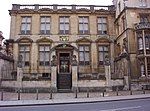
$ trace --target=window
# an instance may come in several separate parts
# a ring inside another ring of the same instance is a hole
[[[148,17],[148,15],[140,15],[140,23],[148,23],[149,22]]]
[[[50,34],[50,17],[46,16],[42,16],[44,17],[41,17],[40,21],[41,20],[40,34]]]
[[[89,20],[88,17],[79,17],[79,34],[88,34],[89,33],[88,20]]]
[[[21,34],[30,34],[32,32],[30,31],[31,29],[30,30],[31,24],[31,17],[22,17],[21,30]]]
[[[98,25],[97,23],[98,27],[98,34],[103,34],[101,35],[106,34],[107,34],[107,18],[105,17],[99,17],[98,20]]]
[[[69,34],[69,17],[63,16],[64,17],[60,17],[59,20],[60,25],[59,28],[59,33],[62,34]]]
[[[19,55],[23,56],[22,57],[22,60],[23,66],[29,66],[29,62],[30,52],[30,47],[26,45],[22,45],[21,47],[20,45],[19,51]]]
[[[149,39],[147,35],[145,38],[145,47],[146,49],[150,49],[150,37]]]
[[[142,50],[143,48],[143,42],[142,38],[138,38],[138,42],[139,50]]]
[[[145,69],[143,63],[140,67],[140,72],[141,70],[140,74],[141,72],[141,76],[145,76]]]
[[[43,66],[47,66],[50,65],[50,46],[46,45],[48,46],[44,45],[40,45],[39,48],[39,65]]]
[[[147,5],[147,0],[139,0],[139,3],[141,7],[146,7]]]
[[[79,64],[82,65],[89,65],[90,63],[90,47],[88,46],[79,46]]]
[[[109,51],[108,46],[100,46],[98,47],[99,61],[99,65],[104,65],[105,57],[108,56],[109,56]]]
[[[121,5],[119,1],[118,6],[118,10],[120,14],[121,11]]]

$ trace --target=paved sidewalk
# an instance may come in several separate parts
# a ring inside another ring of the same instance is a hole
[[[139,99],[150,98],[150,94],[139,94],[141,95],[136,95],[120,96],[111,96],[103,97],[87,98],[71,98],[57,99],[41,100],[21,100],[5,101],[0,101],[0,107],[16,106],[22,106],[37,105],[47,105],[62,104],[69,104],[84,103],[100,102],[116,101],[124,100],[128,100]]]

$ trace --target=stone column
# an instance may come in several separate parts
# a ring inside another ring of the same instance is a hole
[[[105,66],[105,71],[106,81],[106,85],[108,89],[111,87],[111,73],[110,62],[109,57],[106,56],[105,59],[105,64],[104,68]]]
[[[17,68],[17,78],[18,88],[22,88],[23,87],[22,84],[23,72],[22,68],[18,67]]]
[[[23,73],[22,64],[22,55],[19,55],[18,59],[17,72],[17,78],[18,88],[22,88],[23,87],[22,84]]]
[[[55,92],[57,92],[57,85],[56,87],[57,84],[57,80],[56,82],[57,78],[57,59],[55,55],[53,55],[51,63],[51,89]]]
[[[72,91],[75,91],[78,87],[78,80],[77,82],[78,77],[77,74],[78,70],[76,56],[74,55],[73,54],[71,63],[72,67]]]

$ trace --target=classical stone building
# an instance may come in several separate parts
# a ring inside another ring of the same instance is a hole
[[[12,8],[9,12],[11,17],[10,38],[14,42],[12,47],[14,60],[18,63],[18,71],[22,72],[21,76],[17,71],[17,76],[19,75],[17,82],[13,81],[16,86],[29,88],[28,87],[51,88],[55,90],[73,90],[77,88],[83,89],[88,87],[95,88],[99,88],[115,86],[126,86],[127,89],[130,88],[132,79],[137,82],[141,78],[147,81],[150,74],[150,57],[149,53],[150,45],[150,33],[149,31],[150,27],[148,21],[150,18],[149,14],[150,10],[149,1],[143,0],[113,0],[114,5],[108,6],[86,5],[41,5],[37,4],[33,5],[27,5],[13,4]],[[7,87],[11,87],[9,80],[4,82]]]

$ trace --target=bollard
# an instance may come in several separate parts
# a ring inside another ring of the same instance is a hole
[[[76,87],[75,94],[75,98],[77,98],[77,93],[78,91]]]
[[[142,86],[143,94],[145,94],[145,88],[143,87]]]
[[[102,93],[103,97],[105,96],[104,89]]]
[[[50,89],[50,99],[52,99],[52,89]]]
[[[117,85],[116,93],[117,97],[119,95],[118,91],[118,87]]]
[[[130,95],[132,95],[132,90],[130,88]]]
[[[4,91],[2,89],[1,94],[1,101],[3,101],[3,95]]]
[[[18,100],[20,100],[20,89],[17,91],[18,95]]]
[[[87,98],[89,98],[89,88],[87,88]]]
[[[36,100],[40,99],[38,98],[39,94],[38,95],[39,91],[40,90],[36,89]]]

